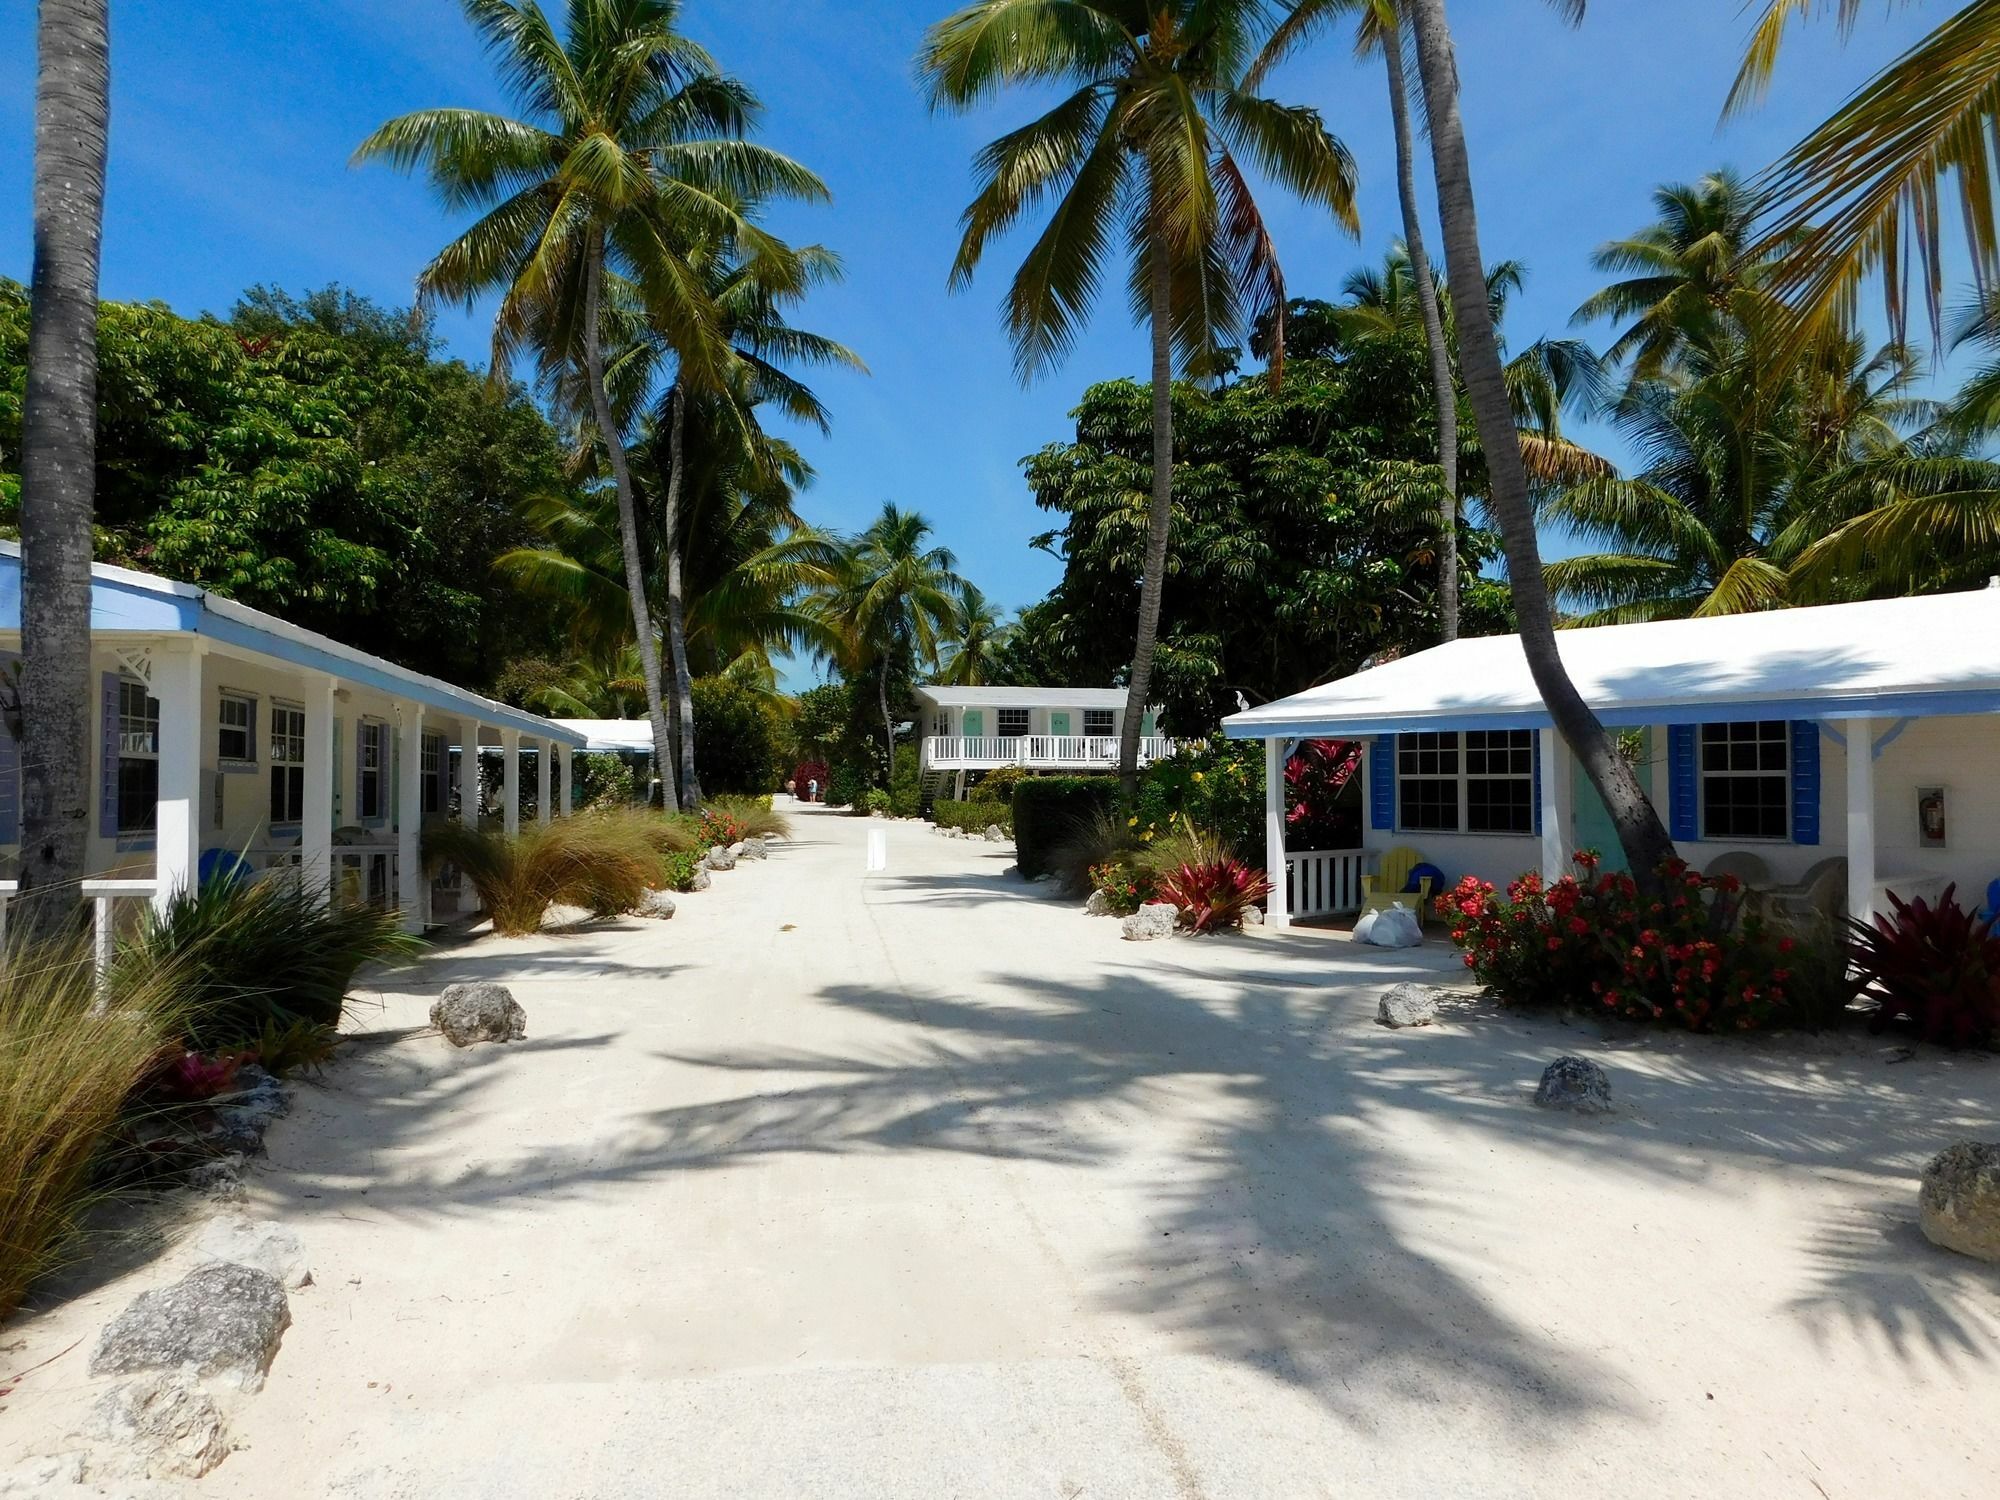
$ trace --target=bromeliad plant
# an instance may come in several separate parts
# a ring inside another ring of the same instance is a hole
[[[1990,920],[1959,905],[1953,885],[1933,904],[1921,899],[1907,903],[1891,893],[1892,914],[1877,914],[1869,924],[1850,920],[1848,949],[1856,997],[1874,1004],[1870,1030],[1879,1032],[1902,1020],[1922,1039],[1952,1047],[2000,1045],[2000,942]]]
[[[1174,867],[1159,881],[1158,898],[1172,902],[1179,909],[1181,925],[1199,933],[1241,928],[1247,912],[1268,896],[1272,887],[1264,872],[1229,854],[1197,862],[1184,862]]]
[[[1629,875],[1599,872],[1597,855],[1586,850],[1573,856],[1578,872],[1546,885],[1538,874],[1520,876],[1503,894],[1491,883],[1470,876],[1439,900],[1467,966],[1507,1004],[1591,1006],[1628,1019],[1670,1022],[1696,1031],[1753,1029],[1796,1018],[1791,990],[1793,938],[1771,936],[1754,912],[1744,910],[1740,882],[1733,877],[1708,879],[1676,860],[1661,866],[1659,896],[1643,897]]]

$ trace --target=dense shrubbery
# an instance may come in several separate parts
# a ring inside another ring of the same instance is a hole
[[[1710,881],[1677,861],[1662,867],[1662,896],[1643,898],[1629,875],[1597,872],[1595,854],[1576,854],[1577,871],[1545,887],[1539,874],[1522,875],[1502,894],[1490,883],[1469,877],[1439,900],[1468,967],[1506,1003],[1522,1005],[1582,1005],[1635,1020],[1665,1021],[1695,1030],[1745,1030],[1802,1019],[1793,988],[1795,938],[1770,934],[1754,912],[1744,912],[1740,884],[1732,876]]]
[[[1091,888],[1102,895],[1109,910],[1116,915],[1128,915],[1137,911],[1142,905],[1159,899],[1156,881],[1151,871],[1140,866],[1129,858],[1113,857],[1092,865],[1088,873]]]
[[[737,680],[722,676],[696,678],[691,684],[699,775],[705,794],[754,795],[768,794],[775,786],[778,735],[767,700]]]
[[[644,792],[629,762],[616,753],[584,752],[575,756],[573,795],[578,807],[622,807],[640,800]]]
[[[994,802],[939,800],[932,805],[931,814],[933,821],[941,826],[959,828],[972,832],[983,833],[988,826],[998,825],[1011,836],[1013,831],[1013,811],[1009,806]]]
[[[815,791],[820,798],[826,797],[829,784],[829,768],[823,760],[806,760],[798,763],[792,773],[793,795],[802,800],[808,800]]]
[[[844,762],[831,769],[823,800],[829,805],[851,807],[861,811],[869,789],[868,774],[862,765],[852,762]]]
[[[916,817],[922,814],[924,801],[922,793],[919,750],[914,744],[901,744],[896,747],[889,787],[890,810],[898,817]]]
[[[1995,936],[1991,920],[1960,905],[1951,886],[1934,905],[1922,900],[1907,904],[1891,893],[1892,914],[1878,914],[1871,923],[1849,922],[1850,952],[1857,997],[1875,1006],[1870,1025],[1877,1032],[1904,1020],[1920,1038],[1953,1047],[2000,1044],[2000,937]]]
[[[1021,782],[1014,791],[1012,809],[1018,868],[1023,877],[1031,879],[1054,870],[1053,862],[1059,847],[1093,819],[1109,816],[1115,808],[1119,782],[1110,776],[1038,777]],[[1086,870],[1096,860],[1086,860],[1081,869]]]
[[[1262,742],[1218,738],[1182,743],[1173,755],[1152,763],[1142,775],[1135,812],[1141,838],[1149,831],[1159,838],[1188,823],[1212,835],[1230,850],[1239,853],[1263,848],[1264,778]]]
[[[1021,766],[1004,766],[985,773],[967,789],[967,800],[1011,806],[1014,791],[1023,782],[1032,778],[1034,773]]]

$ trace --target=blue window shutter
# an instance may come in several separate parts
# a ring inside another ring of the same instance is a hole
[[[120,748],[119,723],[120,673],[113,671],[101,675],[101,748],[99,836],[113,839],[118,832],[119,772]]]
[[[1677,841],[1695,841],[1699,836],[1698,809],[1699,781],[1697,767],[1698,725],[1668,725],[1670,809],[1670,834]]]
[[[1370,746],[1369,765],[1370,813],[1371,827],[1391,831],[1395,826],[1395,768],[1396,740],[1394,735],[1377,735]]]
[[[1539,731],[1531,731],[1532,755],[1531,759],[1532,775],[1531,787],[1533,830],[1538,837],[1543,830],[1542,759],[1541,754],[1542,737]]]
[[[1820,842],[1820,737],[1817,721],[1802,720],[1790,722],[1792,773],[1792,827],[1794,844],[1817,846]],[[1850,740],[1847,753],[1872,753],[1864,734]]]
[[[19,799],[19,751],[6,715],[0,715],[0,844],[15,844],[20,838]],[[18,677],[15,670],[19,657],[15,652],[0,652],[0,675],[10,679],[15,700],[18,705]]]

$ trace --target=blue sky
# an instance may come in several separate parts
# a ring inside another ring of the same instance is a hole
[[[834,191],[832,206],[781,213],[780,231],[839,250],[847,279],[815,298],[803,321],[856,347],[873,374],[827,376],[820,385],[836,417],[832,438],[800,437],[821,476],[805,507],[822,525],[857,528],[888,498],[922,510],[979,585],[1011,608],[1033,601],[1056,579],[1055,562],[1025,545],[1049,520],[1028,498],[1019,459],[1068,432],[1067,413],[1089,381],[1144,370],[1146,353],[1115,284],[1067,367],[1025,390],[1015,380],[996,305],[1025,239],[997,244],[972,291],[951,296],[945,283],[976,147],[1026,115],[1028,100],[1007,100],[973,117],[931,117],[917,96],[909,64],[922,30],[951,0],[687,0],[687,27],[766,100],[764,140],[820,171]],[[455,228],[417,185],[378,168],[349,169],[351,148],[382,119],[419,106],[504,103],[454,0],[114,1],[112,156],[102,279],[106,297],[163,300],[185,314],[226,310],[242,288],[262,281],[298,291],[337,280],[387,303],[407,302],[415,272]],[[1740,0],[1593,0],[1585,26],[1571,31],[1535,0],[1453,0],[1485,254],[1525,260],[1531,280],[1509,316],[1515,342],[1566,328],[1570,311],[1600,282],[1588,265],[1592,247],[1647,221],[1650,189],[1728,163],[1750,172],[1766,164],[1941,10],[1869,16],[1847,49],[1826,25],[1799,33],[1766,105],[1721,129],[1717,116],[1748,25]],[[1293,293],[1331,296],[1352,266],[1378,257],[1398,225],[1381,66],[1359,66],[1332,40],[1277,75],[1269,92],[1318,106],[1360,164],[1361,241],[1268,193],[1265,199]],[[0,274],[27,278],[34,6],[7,0],[0,17]],[[458,354],[483,365],[487,334],[478,316],[446,312],[440,328]],[[1587,434],[1617,455],[1614,435]]]

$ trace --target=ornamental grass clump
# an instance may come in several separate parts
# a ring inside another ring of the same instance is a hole
[[[1755,913],[1744,909],[1741,884],[1733,876],[1707,879],[1677,860],[1662,866],[1659,898],[1642,897],[1629,875],[1598,872],[1596,855],[1585,851],[1573,857],[1579,871],[1545,886],[1539,874],[1520,876],[1502,895],[1492,883],[1468,877],[1438,901],[1467,965],[1504,1003],[1527,1006],[1568,1005],[1588,1007],[1634,1020],[1671,1022],[1697,1031],[1753,1029],[1800,1019],[1792,989],[1794,938],[1771,936]]]
[[[424,829],[423,850],[426,873],[453,864],[474,888],[497,933],[521,936],[539,931],[552,905],[580,907],[599,917],[634,911],[649,890],[662,884],[664,856],[654,840],[660,835],[642,820],[621,814],[587,812],[526,828],[513,837],[492,829],[475,829],[456,822],[434,824]]]
[[[1906,1023],[1919,1038],[1954,1048],[2000,1044],[2000,942],[1989,919],[1965,908],[1956,899],[1955,886],[1949,886],[1934,905],[1922,899],[1907,903],[1890,892],[1891,914],[1876,914],[1871,923],[1848,921],[1848,950],[1856,998],[1873,1006],[1870,1028],[1878,1033],[1896,1023]]]
[[[172,964],[125,965],[116,987],[99,993],[87,948],[14,946],[0,975],[0,1320],[13,1313],[32,1281],[61,1262],[94,1195],[96,1171],[124,1116],[128,1099],[172,1051],[179,1024],[180,976]]]

